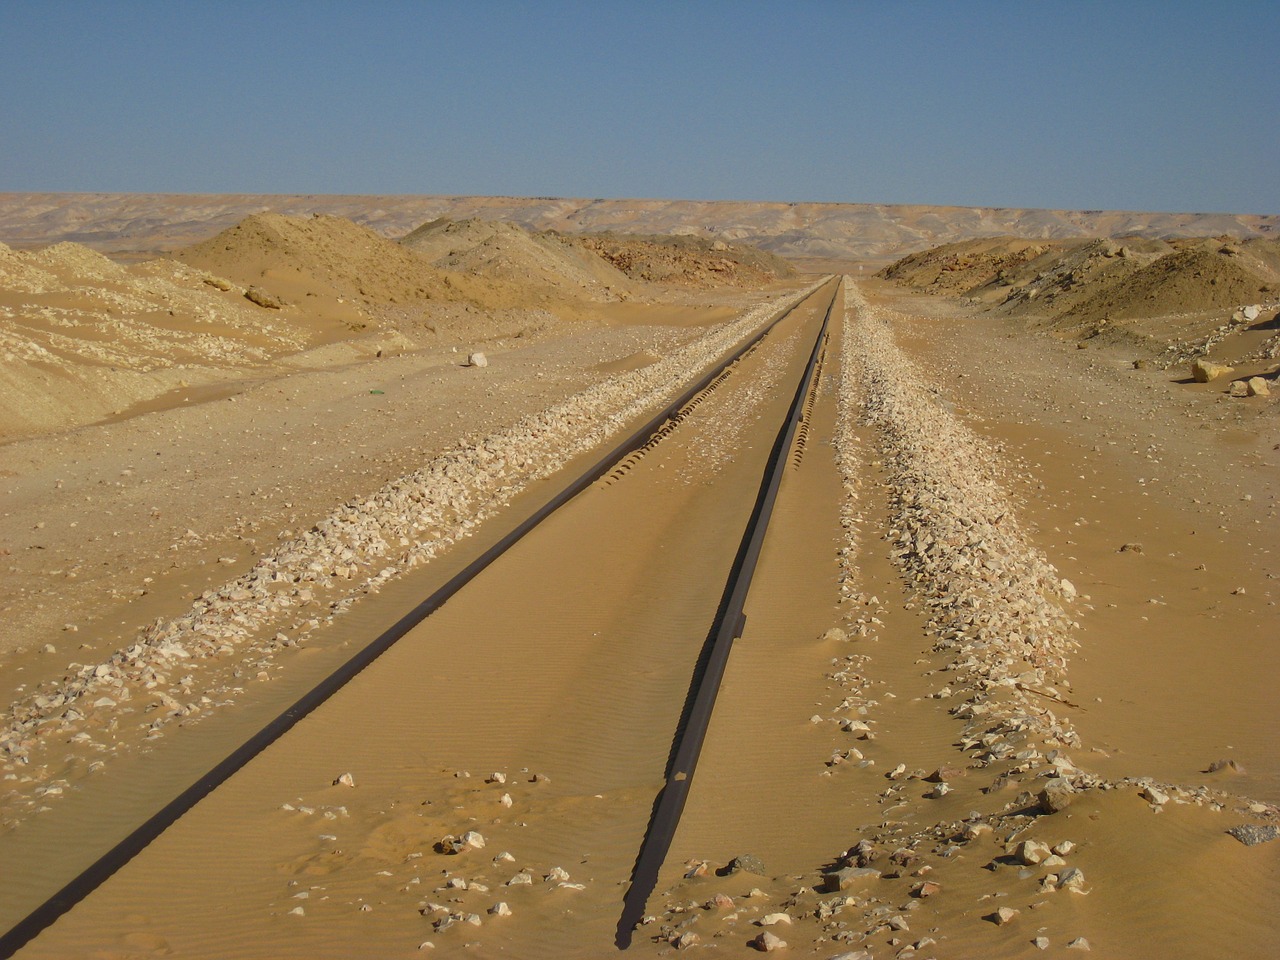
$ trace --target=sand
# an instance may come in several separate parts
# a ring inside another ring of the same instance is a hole
[[[1133,369],[1132,341],[1040,335],[1037,323],[872,281],[859,286],[825,356],[806,447],[789,474],[679,833],[632,952],[662,955],[678,940],[740,953],[767,928],[803,955],[1035,956],[1085,938],[1100,956],[1267,956],[1275,942],[1275,842],[1246,847],[1227,828],[1275,822],[1280,780],[1275,750],[1274,554],[1277,431],[1272,397],[1227,398],[1225,383],[1191,384],[1177,370]],[[419,945],[483,955],[596,957],[612,953],[613,928],[724,562],[784,384],[800,353],[810,309],[753,354],[670,436],[620,476],[589,491],[372,669],[23,953],[27,955],[211,956],[420,956]],[[271,559],[438,463],[444,477],[460,451],[501,450],[492,439],[585,390],[621,388],[685,346],[737,335],[724,320],[788,291],[666,294],[672,306],[610,302],[482,342],[491,365],[466,368],[465,312],[451,342],[418,338],[378,358],[357,336],[333,340],[340,362],[265,363],[188,401],[6,445],[4,690],[27,710],[75,664],[99,664]],[[88,723],[58,730],[26,765],[7,759],[5,861],[24,865],[13,880],[31,892],[151,804],[464,561],[556,485],[545,450],[494,503],[460,491],[444,524],[463,523],[427,562],[381,577],[405,549],[384,525],[385,550],[330,557],[298,628],[264,625],[221,657],[164,667],[165,681],[89,711]],[[962,529],[1015,578],[1006,600],[953,571],[940,579],[926,561]],[[824,868],[865,861],[880,876],[822,893]],[[1035,798],[1048,778],[1073,784],[1075,803],[1047,816]],[[1022,839],[1062,848],[1061,863],[1016,863]],[[487,845],[449,856],[433,845],[474,829]],[[371,299],[382,332],[399,305]],[[749,853],[760,872],[716,873]],[[974,610],[990,635],[964,633]]]

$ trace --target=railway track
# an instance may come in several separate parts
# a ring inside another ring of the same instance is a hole
[[[691,432],[704,407],[720,406],[719,416],[755,417],[755,422],[739,425],[737,448],[718,447],[714,429],[700,437],[702,444],[683,453],[683,462],[706,474],[680,488],[699,487],[683,504],[689,514],[669,522],[672,528],[690,524],[693,513],[714,514],[692,536],[715,541],[714,559],[697,572],[698,590],[676,600],[683,658],[664,674],[661,684],[673,723],[647,750],[652,757],[666,755],[656,796],[633,796],[624,831],[635,837],[636,810],[651,810],[615,921],[614,944],[628,947],[676,831],[732,643],[742,632],[746,597],[785,469],[800,460],[838,282],[828,282],[805,302],[773,320],[693,384],[681,397],[584,470],[577,478],[301,698],[0,937],[0,957],[10,957],[29,944],[39,955],[40,935],[177,824],[198,812],[197,805],[249,767],[286,768],[284,737],[305,718],[319,719],[360,683],[368,686],[368,668],[404,639],[429,626],[448,601],[465,597],[482,578],[493,580],[478,590],[503,593],[503,574],[491,570],[536,529],[558,525],[569,527],[558,535],[571,542],[611,510],[609,490],[633,486],[621,481],[640,472],[661,473],[666,465],[658,455],[667,441]],[[671,489],[636,494],[637,482],[621,510],[660,510]],[[568,519],[564,509],[590,490],[599,504],[585,519]],[[616,628],[628,615],[603,595],[596,605],[602,622]],[[641,595],[641,605],[665,604],[671,596]],[[568,664],[567,685],[584,671],[576,660]],[[653,742],[652,722],[636,733]],[[434,924],[449,928],[454,911]],[[751,362],[762,368],[756,374],[743,370]],[[494,775],[487,780],[503,784],[507,777]],[[638,572],[633,581],[642,583],[650,578]],[[687,540],[673,549],[687,552]],[[589,763],[583,777],[595,777]],[[657,540],[652,553],[666,547]],[[762,386],[753,393],[753,377]]]

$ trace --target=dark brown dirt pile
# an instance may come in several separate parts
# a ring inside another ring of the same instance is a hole
[[[962,241],[932,248],[908,255],[880,271],[877,276],[923,292],[947,295],[962,295],[990,283],[1001,282],[1014,270],[1050,252],[1059,252],[1065,247],[1062,242],[1030,241],[1012,237],[998,237]]]
[[[734,244],[687,235],[657,236],[630,235],[608,232],[567,237],[566,241],[598,255],[631,279],[645,282],[700,287],[736,286],[760,287],[795,274],[790,265],[780,257],[745,244]]]

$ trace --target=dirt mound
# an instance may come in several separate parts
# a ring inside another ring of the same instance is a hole
[[[250,216],[235,226],[202,243],[174,252],[174,258],[244,284],[258,286],[290,303],[314,306],[311,300],[332,302],[353,299],[369,303],[390,303],[448,297],[447,287],[429,261],[418,253],[338,216],[293,217],[267,213]]]
[[[554,290],[570,298],[614,299],[630,287],[627,277],[593,253],[551,234],[533,234],[512,223],[475,220],[453,221],[441,219],[424,225],[403,238],[401,243],[429,258],[438,269],[503,280],[524,286]]]
[[[1125,238],[1121,240],[1104,239],[1056,245],[1054,249],[1017,269],[1002,271],[987,284],[973,292],[986,301],[1002,303],[1012,313],[1042,314],[1047,311],[1062,313],[1137,272],[1154,260],[1170,252],[1172,248],[1163,241],[1138,238]]]
[[[568,241],[594,253],[635,281],[702,287],[729,286],[760,287],[795,274],[793,268],[782,258],[749,245],[725,242],[692,235],[646,236],[619,234],[612,232],[568,237]]]
[[[204,385],[236,377],[272,359],[350,332],[346,327],[285,311],[268,310],[247,300],[243,286],[169,259],[124,266],[78,244],[62,243],[35,252],[0,251],[0,440],[95,421],[172,391],[197,390]]]
[[[1013,237],[998,237],[962,241],[933,248],[906,256],[880,271],[877,276],[914,289],[937,294],[963,295],[989,284],[1000,282],[1013,271],[1049,253],[1060,253],[1064,246],[1063,242],[1031,241]]]
[[[1256,302],[1267,297],[1272,290],[1263,279],[1240,264],[1231,256],[1198,243],[1193,246],[1158,258],[1118,282],[1106,286],[1061,315],[1061,319],[1082,318],[1138,319],[1172,315],[1231,309],[1238,305]]]
[[[1242,242],[1227,237],[1160,240],[1126,235],[1120,238],[1045,242],[1034,257],[1035,246],[1014,240],[975,240],[910,255],[882,270],[877,276],[925,293],[969,297],[1007,315],[1039,323],[1055,334],[1097,344],[1126,345],[1167,367],[1205,356],[1228,363],[1273,359],[1280,355],[1280,336],[1273,331],[1280,284],[1280,241],[1261,237]],[[1246,317],[1243,307],[1256,307]]]

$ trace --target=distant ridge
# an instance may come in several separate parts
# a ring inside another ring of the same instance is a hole
[[[316,213],[345,217],[389,238],[400,238],[425,223],[443,217],[453,220],[472,218],[508,220],[531,229],[578,233],[609,230],[645,234],[692,234],[729,241],[744,241],[788,257],[885,259],[945,243],[977,237],[1009,236],[1033,239],[1137,235],[1150,238],[1187,236],[1280,237],[1280,214],[1150,213],[1127,211],[1084,211],[909,205],[504,197],[200,194],[0,193],[0,240],[12,246],[32,246],[70,239],[102,251],[165,250],[203,241],[254,213],[271,212],[295,216]]]

